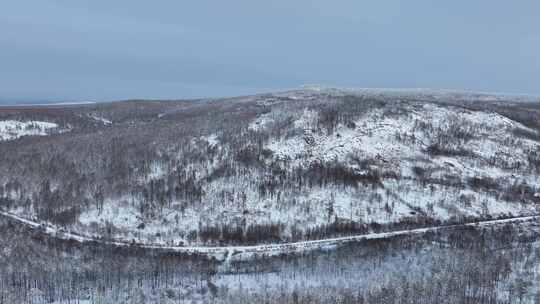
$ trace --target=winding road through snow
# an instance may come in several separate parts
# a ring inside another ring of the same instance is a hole
[[[482,227],[512,223],[527,222],[540,220],[540,215],[524,216],[493,220],[487,220],[456,225],[437,226],[404,230],[341,237],[279,244],[270,244],[246,246],[225,246],[221,247],[203,246],[169,246],[150,244],[144,244],[114,241],[98,239],[87,236],[83,236],[73,232],[62,231],[49,225],[44,225],[9,212],[0,211],[0,216],[8,218],[33,229],[41,229],[46,234],[57,239],[75,241],[79,243],[94,242],[106,245],[125,247],[133,247],[171,252],[191,254],[203,254],[213,256],[224,259],[243,259],[248,258],[253,255],[277,255],[285,253],[297,252],[313,250],[324,248],[331,248],[343,244],[357,241],[379,239],[383,239],[396,236],[420,234],[462,227]]]

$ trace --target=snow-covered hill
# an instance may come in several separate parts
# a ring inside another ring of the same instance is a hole
[[[290,91],[226,99],[168,102],[124,102],[70,110],[66,115],[90,119],[89,125],[75,126],[79,132],[65,133],[33,146],[10,147],[0,163],[0,194],[4,208],[23,216],[49,221],[90,236],[168,245],[189,244],[247,244],[293,241],[448,223],[537,214],[540,201],[540,104],[532,97],[455,92],[451,91],[338,89],[305,88]],[[33,161],[26,163],[20,159],[31,154]],[[5,165],[13,162],[21,163],[16,168]]]

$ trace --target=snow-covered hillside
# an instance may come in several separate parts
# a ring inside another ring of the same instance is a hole
[[[55,123],[39,121],[23,121],[9,120],[0,121],[0,141],[7,140],[11,140],[19,138],[23,136],[44,136],[50,134],[51,131],[58,128],[58,125]]]
[[[485,94],[425,91],[347,90],[307,88],[300,90],[234,98],[185,102],[147,102],[121,103],[86,109],[74,113],[79,119],[91,117],[91,129],[51,138],[56,149],[46,148],[30,171],[4,165],[0,181],[4,188],[0,193],[6,208],[22,216],[34,217],[66,226],[85,235],[132,241],[166,244],[250,244],[306,240],[417,226],[536,214],[540,199],[540,116],[537,104],[508,96],[489,97]],[[4,164],[16,161],[19,153],[6,153]]]
[[[314,162],[344,162],[355,168],[359,167],[351,160],[355,158],[375,160],[386,167],[396,170],[400,170],[400,174],[409,176],[413,174],[411,167],[421,158],[427,158],[427,162],[447,167],[452,172],[472,176],[484,173],[498,177],[502,172],[486,172],[486,166],[480,166],[479,161],[487,161],[491,158],[499,156],[510,166],[527,162],[526,152],[537,149],[539,142],[526,138],[517,138],[513,132],[517,130],[537,134],[536,131],[496,113],[473,111],[427,104],[398,109],[404,113],[390,115],[384,110],[377,109],[369,112],[363,117],[352,122],[348,125],[338,124],[332,132],[320,132],[317,128],[319,118],[317,111],[304,111],[294,122],[294,127],[300,129],[302,134],[292,137],[278,137],[265,146],[273,152],[276,158],[291,161],[293,165],[308,165]],[[464,149],[471,153],[469,157],[459,155],[430,157],[429,152],[430,147],[441,144],[456,150]],[[466,139],[456,139],[456,142],[440,142],[440,137],[450,132],[470,133]],[[273,122],[267,115],[263,115],[256,119],[251,128],[258,131]],[[474,160],[468,167],[464,163]]]
[[[290,120],[289,131],[283,136],[272,136],[261,148],[272,157],[264,158],[264,166],[279,167],[291,175],[297,170],[307,170],[315,164],[321,165],[336,164],[359,177],[376,172],[393,178],[381,178],[380,186],[359,183],[350,187],[328,184],[317,184],[301,190],[280,186],[274,195],[261,194],[259,187],[250,186],[255,182],[273,181],[275,177],[248,171],[244,175],[215,180],[203,185],[204,193],[202,201],[207,203],[193,209],[189,207],[180,212],[172,206],[159,220],[144,221],[129,214],[137,214],[136,208],[120,201],[110,202],[100,216],[95,210],[81,216],[82,224],[88,224],[97,219],[99,223],[110,223],[124,231],[131,231],[144,222],[146,227],[124,237],[131,238],[146,237],[154,241],[169,240],[173,243],[189,243],[188,235],[207,225],[226,223],[233,226],[266,225],[277,224],[283,226],[282,237],[293,237],[296,229],[304,231],[337,222],[390,224],[421,215],[437,220],[447,221],[453,218],[490,216],[495,217],[536,213],[536,205],[501,198],[468,186],[468,180],[476,178],[489,178],[505,185],[526,185],[539,189],[540,180],[536,174],[519,170],[507,170],[528,162],[528,152],[538,149],[538,142],[527,138],[515,138],[515,130],[532,133],[536,131],[496,113],[470,110],[427,103],[418,103],[371,109],[353,121],[338,123],[329,130],[320,125],[319,109],[301,108],[294,112],[273,111],[260,115],[248,124],[247,133],[267,134],[284,119]],[[221,145],[218,134],[212,134],[207,141],[208,148],[218,147],[223,154],[231,153],[232,147]],[[220,164],[218,160],[206,164],[206,170],[215,171]],[[439,146],[449,152],[436,155],[429,150]],[[459,180],[463,185],[445,184],[445,180]],[[467,138],[452,138],[462,133]],[[418,179],[433,179],[423,183]],[[183,209],[179,201],[177,207]]]

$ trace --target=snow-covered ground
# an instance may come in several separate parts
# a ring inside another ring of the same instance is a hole
[[[291,253],[308,251],[322,249],[330,249],[338,245],[365,240],[382,239],[405,235],[418,234],[467,226],[480,227],[513,223],[536,221],[540,219],[539,215],[517,217],[504,219],[480,221],[459,225],[454,225],[440,226],[385,232],[317,240],[278,244],[273,244],[246,246],[224,246],[220,247],[206,246],[170,246],[155,244],[139,244],[92,237],[79,234],[67,231],[52,225],[39,223],[33,220],[26,219],[8,212],[0,211],[0,215],[9,218],[34,229],[40,229],[45,233],[51,237],[63,240],[72,240],[80,243],[91,242],[98,242],[105,245],[122,246],[134,246],[142,248],[168,251],[191,254],[203,254],[213,256],[220,259],[246,260],[258,255],[270,256],[274,255],[278,256],[285,253]]]
[[[526,151],[537,149],[539,143],[525,138],[516,138],[513,132],[517,129],[535,132],[524,125],[493,112],[472,111],[461,108],[423,103],[399,106],[400,114],[388,114],[388,109],[372,109],[349,125],[339,123],[331,133],[318,126],[319,112],[307,108],[294,112],[273,111],[260,115],[247,126],[248,132],[264,133],[286,121],[291,121],[289,128],[301,131],[290,137],[286,132],[263,143],[264,148],[272,152],[272,159],[267,161],[267,165],[274,161],[285,162],[284,169],[293,172],[298,168],[307,168],[313,163],[337,163],[362,174],[371,168],[384,172],[394,172],[398,179],[383,179],[381,188],[360,184],[356,187],[345,187],[333,185],[314,185],[309,188],[298,189],[278,188],[276,195],[262,195],[253,185],[271,177],[250,170],[239,175],[205,181],[208,175],[219,167],[232,150],[217,133],[193,138],[192,145],[202,150],[209,149],[218,151],[211,161],[186,165],[196,178],[204,181],[202,203],[197,204],[176,199],[159,211],[160,216],[142,217],[140,210],[140,197],[129,196],[107,199],[101,211],[92,206],[84,210],[75,229],[82,233],[95,234],[108,225],[115,227],[114,237],[127,241],[147,242],[162,244],[199,244],[200,240],[189,237],[205,226],[240,225],[244,228],[249,226],[278,224],[283,226],[282,235],[284,239],[290,238],[294,229],[305,231],[327,225],[335,220],[367,224],[392,224],[419,214],[442,221],[463,217],[487,218],[491,217],[532,215],[537,212],[536,205],[506,200],[486,192],[443,184],[423,184],[416,178],[415,167],[422,166],[429,174],[429,178],[445,180],[449,175],[466,183],[469,177],[490,177],[506,186],[526,181],[528,185],[540,187],[540,177],[528,171],[511,171],[488,163],[495,157],[509,164],[528,163]],[[466,142],[447,143],[453,147],[469,151],[472,156],[450,155],[430,156],[426,150],[437,141],[437,135],[452,132],[456,126],[465,130],[474,130]],[[165,163],[154,162],[149,164],[149,170],[139,183],[147,183],[165,178],[172,168]],[[369,164],[368,169],[356,160],[366,160]],[[331,203],[333,211],[329,216],[328,208]]]
[[[98,115],[94,114],[89,114],[88,117],[90,117],[92,119],[105,125],[111,125],[113,122],[110,120]]]
[[[347,161],[347,157],[354,155],[370,159],[381,158],[391,164],[396,164],[406,159],[413,159],[425,156],[425,150],[432,143],[433,135],[430,131],[449,128],[457,123],[469,123],[475,131],[474,138],[468,147],[477,155],[485,158],[500,154],[508,155],[513,162],[526,161],[521,153],[516,153],[514,145],[505,144],[505,140],[513,138],[513,129],[521,129],[536,132],[520,124],[496,113],[476,112],[426,104],[419,108],[412,108],[404,115],[391,116],[380,110],[373,110],[357,121],[354,128],[341,125],[331,134],[323,132],[313,132],[317,123],[318,113],[313,111],[305,111],[294,122],[294,126],[303,130],[304,135],[290,138],[277,138],[267,146],[278,158],[291,160],[298,164],[302,163],[308,164],[314,161]],[[251,129],[258,130],[271,123],[271,116],[263,115],[255,120],[251,125]],[[404,135],[415,138],[413,142],[408,142],[397,140],[396,135]],[[522,141],[523,148],[535,148],[539,144],[531,141]],[[421,131],[418,127],[422,123],[428,125],[430,129]],[[456,160],[462,164],[465,160]]]
[[[25,121],[27,122],[12,120],[5,120],[0,122],[0,141],[11,140],[19,138],[25,136],[43,136],[48,135],[52,131],[59,128],[58,124],[50,122],[38,121]]]
[[[536,214],[540,199],[540,178],[531,160],[531,151],[540,151],[540,144],[536,139],[537,131],[494,111],[474,110],[457,103],[453,105],[435,102],[462,98],[457,92],[328,89],[315,87],[279,93],[233,98],[235,113],[242,113],[219,128],[208,127],[220,123],[212,118],[200,126],[193,125],[193,133],[160,145],[159,150],[153,142],[146,147],[139,145],[137,153],[148,152],[148,160],[130,164],[129,190],[106,193],[102,208],[93,202],[93,193],[86,192],[80,201],[86,201],[78,218],[67,227],[82,234],[97,236],[109,230],[115,239],[166,245],[171,244],[198,245],[221,242],[220,232],[223,227],[241,230],[244,235],[251,229],[278,226],[280,241],[310,239],[309,233],[344,223],[365,227],[373,224],[394,225],[424,220],[451,221],[466,218],[488,219],[504,216],[524,216]],[[26,135],[45,135],[57,125],[45,125],[32,129],[10,123],[10,138]],[[120,127],[112,114],[100,109],[79,115],[107,125],[114,121]],[[469,182],[476,177],[493,180],[499,189],[475,189]],[[15,203],[12,212],[29,217],[39,214],[33,207],[24,209]],[[157,138],[162,127],[174,122],[170,120],[159,121],[160,125],[145,122],[144,130],[155,130]],[[24,191],[15,192],[10,186],[5,197],[15,200],[25,196]],[[537,196],[516,194],[520,185],[537,192]],[[334,109],[340,116],[328,127],[326,117]],[[210,240],[202,238],[200,234],[204,229],[217,231]],[[377,173],[381,179],[373,183],[362,181],[372,173]],[[443,153],[432,153],[430,149],[437,145],[443,146]],[[353,176],[353,182],[341,180],[346,172]],[[374,102],[365,96],[383,96]],[[59,187],[67,185],[68,181],[58,180]],[[107,155],[93,155],[97,159],[106,159]],[[320,180],[310,177],[328,174]],[[330,174],[325,169],[340,169]],[[484,95],[470,93],[470,98]],[[260,242],[274,241],[269,238]]]

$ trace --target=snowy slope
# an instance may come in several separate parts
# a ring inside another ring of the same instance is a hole
[[[267,146],[280,159],[292,160],[297,163],[310,163],[314,161],[347,161],[347,157],[353,155],[371,159],[378,159],[390,166],[400,169],[408,169],[404,161],[425,156],[425,151],[434,141],[432,130],[445,130],[456,124],[469,125],[467,127],[475,130],[474,138],[466,145],[478,158],[485,159],[498,154],[503,154],[509,162],[526,162],[526,157],[521,150],[536,149],[538,142],[527,140],[519,140],[520,150],[516,151],[516,146],[508,144],[514,137],[513,130],[518,129],[537,132],[496,113],[475,112],[426,104],[420,107],[410,108],[406,115],[390,116],[379,110],[374,110],[355,122],[353,128],[341,125],[331,134],[313,132],[318,113],[305,111],[294,123],[295,127],[303,129],[303,135],[290,138],[277,138]],[[270,117],[261,116],[249,127],[256,129],[269,124]],[[461,166],[463,172],[466,159],[453,159],[456,164]],[[430,160],[437,163],[452,161],[452,159],[444,159],[434,158]],[[424,130],[419,129],[419,124],[425,124],[428,129]],[[415,138],[409,142],[405,138]],[[477,169],[483,171],[485,167]],[[400,140],[401,135],[404,139]]]
[[[506,186],[525,182],[532,187],[540,188],[540,178],[529,170],[509,169],[492,163],[494,158],[509,167],[528,163],[528,152],[538,150],[539,142],[526,138],[516,138],[514,130],[536,131],[494,112],[475,111],[429,103],[409,103],[381,109],[373,109],[348,124],[339,122],[330,133],[319,125],[320,115],[318,107],[301,107],[291,111],[274,110],[260,115],[247,125],[247,132],[258,134],[269,134],[276,125],[282,125],[285,120],[291,121],[282,136],[271,136],[262,147],[273,155],[265,160],[266,167],[278,164],[292,175],[296,170],[308,168],[314,164],[338,164],[353,171],[356,175],[368,174],[375,170],[381,174],[395,175],[395,178],[383,178],[380,188],[361,184],[357,187],[344,187],[337,185],[314,185],[309,188],[299,189],[280,187],[276,195],[262,195],[254,184],[265,182],[273,177],[250,170],[241,175],[205,181],[207,175],[221,165],[220,159],[232,153],[233,147],[228,146],[217,133],[196,139],[193,143],[217,150],[216,160],[202,164],[191,164],[203,184],[203,203],[192,206],[181,201],[174,202],[158,218],[146,219],[137,216],[137,207],[127,202],[135,199],[129,196],[107,203],[104,211],[91,210],[81,215],[81,224],[88,227],[95,223],[99,225],[112,224],[124,233],[119,233],[123,238],[175,244],[184,244],[198,241],[187,238],[190,233],[199,231],[204,225],[283,225],[283,238],[290,238],[295,228],[304,231],[330,224],[337,220],[368,224],[391,224],[420,215],[443,221],[464,217],[473,218],[526,215],[536,213],[536,205],[522,201],[511,201],[493,193],[470,188],[467,184],[469,179],[479,177],[491,178]],[[469,132],[466,139],[443,140],[448,149],[462,150],[463,155],[431,155],[427,150],[451,132]],[[314,100],[311,93],[302,91],[286,96],[294,100]],[[148,178],[164,178],[168,169],[160,167],[149,173]],[[426,171],[425,180],[442,180],[442,182],[420,182],[416,172],[419,167]],[[444,180],[459,179],[461,186],[445,184]],[[144,229],[134,229],[142,223],[146,224]],[[331,215],[327,210],[332,204]],[[265,97],[266,102],[272,98]]]
[[[12,120],[5,120],[0,122],[0,141],[17,139],[23,136],[44,136],[50,134],[51,131],[60,127],[55,123],[39,121],[29,121],[25,122]]]
[[[69,142],[75,152],[69,162],[59,162],[73,165],[56,172],[72,174],[66,177],[59,175],[49,186],[56,196],[67,197],[57,209],[57,221],[66,214],[73,215],[68,228],[90,236],[108,234],[116,239],[166,245],[216,245],[229,242],[269,243],[277,241],[295,241],[373,231],[379,224],[388,228],[431,223],[453,223],[461,221],[536,214],[540,200],[540,135],[532,120],[523,119],[523,111],[512,116],[491,103],[510,98],[512,102],[523,102],[521,97],[448,91],[305,88],[286,92],[180,104],[166,103],[164,109],[153,103],[118,104],[110,113],[104,108],[90,110],[79,115],[112,127],[99,129],[90,146],[84,135]],[[3,180],[11,211],[26,217],[40,217],[40,205],[24,203],[42,194],[43,177],[39,175],[33,188],[15,181]],[[78,186],[80,197],[73,198],[73,180],[89,182]],[[35,129],[34,135],[46,135],[45,127]],[[12,139],[26,133],[12,131]]]
[[[421,234],[463,227],[485,227],[515,223],[533,222],[540,219],[539,215],[517,217],[504,219],[480,221],[457,225],[450,225],[411,229],[351,236],[289,243],[247,246],[221,246],[217,247],[207,246],[179,246],[156,243],[148,244],[139,244],[130,242],[111,240],[104,240],[97,237],[88,236],[63,230],[55,226],[42,224],[18,216],[7,212],[0,211],[0,216],[7,217],[21,224],[35,229],[39,229],[48,236],[63,240],[71,240],[79,243],[92,242],[97,242],[107,245],[136,247],[163,251],[207,255],[220,259],[248,260],[254,257],[264,255],[265,257],[323,249],[324,248],[330,248],[348,243],[366,240],[383,239],[407,235]]]

